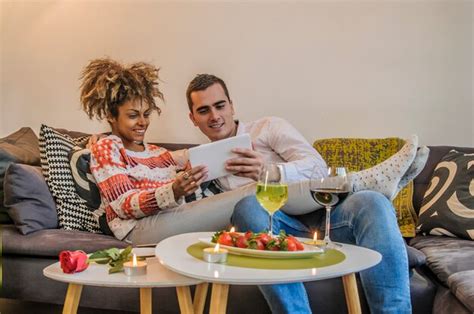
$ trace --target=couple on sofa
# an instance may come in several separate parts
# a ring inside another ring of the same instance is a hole
[[[205,220],[216,219],[222,212],[222,206],[208,202],[205,206],[195,205],[183,211],[179,210],[185,205],[185,199],[199,194],[207,195],[224,191],[239,191],[233,195],[236,204],[231,219],[238,230],[259,232],[268,227],[268,215],[245,186],[257,179],[265,162],[283,162],[286,177],[290,183],[308,179],[313,169],[320,172],[322,178],[327,175],[326,163],[297,130],[283,119],[269,117],[246,123],[234,120],[234,107],[225,83],[215,75],[199,74],[190,83],[186,92],[190,119],[212,142],[244,133],[250,134],[254,149],[235,149],[237,157],[227,161],[226,167],[233,175],[206,182],[207,170],[204,166],[189,167],[186,151],[171,151],[143,142],[152,113],[160,110],[154,99],[164,99],[158,87],[158,69],[151,64],[137,63],[127,66],[109,59],[98,59],[90,62],[82,72],[81,101],[83,108],[90,118],[107,119],[112,133],[91,146],[91,171],[98,185],[102,201],[100,210],[105,211],[108,226],[117,239],[138,243],[157,242],[163,238],[163,221],[177,233],[186,232],[181,226],[196,224],[191,212]],[[428,154],[426,149],[417,150],[417,137],[412,137],[395,156],[374,167],[351,175],[355,192],[333,210],[331,229],[333,240],[363,246],[380,252],[383,258],[380,264],[361,273],[361,281],[372,313],[411,313],[407,255],[390,199],[422,170]],[[302,283],[260,286],[273,313],[311,313],[307,294]],[[284,229],[287,233],[311,238],[311,230],[324,230],[324,220],[317,210],[304,216],[292,216],[279,211],[274,216],[274,230]],[[173,213],[172,219],[164,219],[169,212]],[[213,198],[208,198],[193,203],[198,203]],[[246,194],[250,195],[239,201]]]

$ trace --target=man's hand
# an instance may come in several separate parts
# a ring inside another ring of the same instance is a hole
[[[207,177],[208,170],[206,166],[199,166],[189,169],[188,169],[178,176],[176,178],[172,186],[174,195],[176,201],[181,197],[190,195],[198,189],[200,185]]]
[[[234,158],[227,160],[226,165],[226,170],[231,172],[238,176],[250,178],[256,181],[258,181],[259,176],[262,171],[264,163],[263,156],[258,152],[251,149],[246,149],[236,148],[231,151],[239,155],[239,157]]]
[[[92,145],[96,144],[99,140],[107,136],[107,134],[103,134],[103,133],[101,134],[95,134],[91,135],[86,145],[86,148],[89,149],[90,149]]]

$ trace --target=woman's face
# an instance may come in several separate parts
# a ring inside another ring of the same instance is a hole
[[[146,102],[142,101],[139,98],[134,100],[130,100],[118,107],[118,116],[109,118],[108,120],[112,128],[112,133],[122,139],[125,148],[134,151],[143,151],[143,145],[140,143],[143,142],[146,131],[150,122],[150,116],[153,111]]]

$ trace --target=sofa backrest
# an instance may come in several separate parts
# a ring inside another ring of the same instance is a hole
[[[430,148],[430,152],[428,160],[422,172],[418,175],[414,181],[414,189],[413,204],[416,212],[418,213],[426,190],[427,190],[433,172],[437,164],[439,163],[443,156],[447,154],[450,150],[454,149],[461,152],[470,153],[474,153],[474,147],[465,147],[443,146],[427,146]]]
[[[466,147],[444,146],[429,146],[430,150],[429,157],[424,169],[417,177],[414,181],[414,189],[413,204],[416,212],[418,213],[421,206],[422,200],[426,190],[427,190],[432,174],[436,166],[442,158],[443,156],[447,154],[450,150],[455,149],[462,152],[470,153],[474,153],[474,147]],[[154,143],[157,145],[165,148],[169,150],[175,150],[193,147],[199,144],[188,144],[166,143]]]
[[[164,148],[168,150],[173,151],[177,150],[190,148],[196,146],[200,145],[198,144],[193,144],[175,143],[150,143]]]

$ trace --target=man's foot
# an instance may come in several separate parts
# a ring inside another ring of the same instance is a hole
[[[413,162],[407,171],[403,176],[398,184],[397,191],[395,195],[397,195],[399,191],[405,187],[408,183],[417,177],[419,173],[423,170],[427,161],[429,154],[430,150],[427,146],[423,146],[418,149],[415,158]]]
[[[408,170],[414,161],[417,150],[418,139],[416,135],[412,135],[408,140],[407,138],[405,145],[395,154],[381,163],[371,168],[350,174],[350,178],[353,185],[354,192],[365,190],[370,190],[382,193],[384,195],[391,200],[395,197],[398,190],[398,186],[402,177],[406,174]]]

